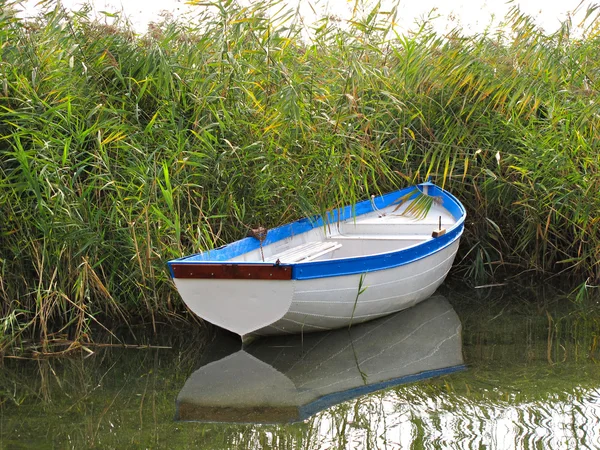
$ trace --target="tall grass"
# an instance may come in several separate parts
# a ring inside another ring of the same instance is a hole
[[[458,194],[470,213],[459,268],[472,280],[493,276],[498,268],[564,275],[594,284],[600,277],[598,122],[599,19],[592,7],[576,38],[568,20],[557,33],[546,34],[516,8],[497,31],[471,37],[458,29],[446,35],[436,34],[428,22],[406,36],[394,32],[395,13],[375,9],[346,23],[327,16],[304,33],[301,17],[272,0],[244,6],[229,0],[198,7],[197,26],[169,20],[151,26],[147,35],[137,36],[124,21],[109,26],[91,20],[86,9],[70,14],[54,4],[36,20],[21,21],[5,3],[0,12],[0,292],[1,303],[0,346],[26,331],[47,344],[55,333],[68,333],[76,339],[89,335],[92,325],[108,327],[115,322],[175,320],[186,313],[171,284],[164,264],[168,259],[219,245],[245,235],[249,227],[274,225],[428,178]]]

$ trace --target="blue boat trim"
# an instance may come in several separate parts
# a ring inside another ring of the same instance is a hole
[[[322,261],[316,261],[292,265],[292,279],[308,279],[360,274],[381,270],[389,269],[412,263],[419,260],[430,256],[442,250],[457,240],[463,232],[464,224],[459,225],[440,237],[415,246],[394,252],[382,253],[373,255]]]
[[[447,375],[466,370],[467,366],[463,364],[450,367],[426,371],[416,374],[408,375],[369,385],[365,385],[350,389],[326,395],[308,404],[299,407],[299,419],[304,420],[321,411],[337,404],[377,391],[400,385],[421,381],[435,377]]]
[[[383,253],[374,255],[290,264],[282,264],[282,266],[290,266],[292,270],[292,279],[307,279],[359,274],[406,265],[439,252],[460,238],[463,231],[466,212],[461,203],[450,193],[429,182],[415,186],[421,190],[428,187],[428,195],[441,198],[442,205],[457,221],[444,235],[416,246],[394,252]],[[269,230],[263,246],[312,230],[312,229],[363,215],[374,210],[373,205],[379,210],[395,203],[401,198],[415,190],[413,186],[377,197],[373,200],[367,200],[332,211],[327,213],[326,221],[321,215],[306,218]],[[256,238],[248,237],[209,251],[169,261],[168,264],[171,275],[174,279],[173,263],[179,266],[187,264],[198,265],[225,262],[232,263],[231,259],[240,255],[259,248],[260,244]],[[241,266],[246,264],[272,266],[272,263],[249,262],[235,262]],[[416,193],[409,198],[416,197]]]

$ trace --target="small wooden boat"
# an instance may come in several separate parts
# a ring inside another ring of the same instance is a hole
[[[188,379],[178,395],[176,405],[176,420],[186,421],[254,423],[280,423],[301,421],[322,410],[369,393],[396,386],[456,372],[465,369],[462,356],[461,323],[455,311],[444,297],[435,295],[413,308],[351,328],[307,335],[279,336],[256,339],[242,350],[239,344],[227,354],[223,354],[223,337],[213,341],[215,345],[205,353],[199,367]]]
[[[466,214],[463,205],[450,193],[430,183],[424,183],[329,212],[325,215],[307,218],[237,241],[216,249],[174,260],[168,263],[176,287],[189,309],[206,321],[238,334],[244,339],[253,335],[301,333],[334,329],[370,320],[405,309],[431,296],[444,280],[451,267],[458,248]]]

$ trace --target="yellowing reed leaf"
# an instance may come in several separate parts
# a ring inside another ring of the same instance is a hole
[[[112,142],[119,141],[125,138],[126,137],[125,133],[120,131],[116,131],[111,133],[101,141],[102,146]]]

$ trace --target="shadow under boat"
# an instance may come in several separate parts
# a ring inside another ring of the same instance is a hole
[[[455,311],[445,298],[437,295],[411,308],[387,317],[353,327],[322,333],[261,338],[240,349],[228,355],[223,355],[224,348],[217,342],[215,352],[203,355],[204,364],[189,377],[177,398],[176,420],[185,421],[250,423],[280,423],[301,421],[322,410],[347,400],[386,388],[455,372],[465,368],[462,356],[461,323]]]

